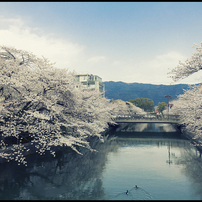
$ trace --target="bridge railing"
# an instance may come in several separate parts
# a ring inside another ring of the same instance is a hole
[[[114,118],[112,119],[117,120],[127,120],[125,119],[130,120],[151,120],[155,121],[156,120],[167,121],[171,120],[172,121],[176,121],[176,122],[180,121],[179,115],[171,115],[173,114],[161,116],[159,115],[144,115],[136,114],[134,115],[122,115],[114,116]]]

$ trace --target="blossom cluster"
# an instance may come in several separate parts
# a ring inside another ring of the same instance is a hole
[[[96,91],[88,90],[82,87],[81,83],[77,82],[75,78],[75,72],[71,72],[66,69],[58,69],[44,57],[40,58],[27,51],[19,50],[10,47],[0,46],[0,70],[1,74],[0,81],[0,94],[1,98],[0,105],[0,137],[1,157],[10,160],[15,160],[26,165],[26,159],[22,153],[29,150],[29,146],[26,146],[25,142],[28,142],[35,147],[37,153],[41,155],[48,151],[55,155],[53,148],[56,146],[67,146],[79,153],[78,147],[85,147],[91,149],[88,141],[91,136],[96,136],[103,142],[102,133],[108,126],[108,123],[113,123],[112,118],[113,110],[108,99],[102,97],[100,92]],[[12,152],[4,154],[7,148],[11,146]],[[74,87],[79,85],[79,89]]]
[[[184,94],[178,96],[178,99],[172,102],[173,106],[171,110],[170,109],[170,113],[175,114],[179,114],[181,119],[181,123],[185,126],[186,130],[194,134],[194,139],[197,139],[198,144],[202,144],[202,86],[200,83],[199,85],[191,86],[188,90],[184,91]],[[176,81],[187,77],[192,74],[201,70],[202,70],[202,42],[200,45],[194,44],[195,48],[196,46],[196,51],[191,58],[186,60],[184,63],[180,62],[178,66],[172,70],[169,74],[173,74],[173,80]]]

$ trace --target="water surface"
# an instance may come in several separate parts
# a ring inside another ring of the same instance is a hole
[[[66,151],[57,152],[56,159],[50,155],[42,156],[33,154],[28,157],[28,166],[20,165],[19,167],[16,162],[11,162],[0,165],[0,199],[27,199],[38,199],[43,200],[47,199],[60,200],[99,200],[103,199],[122,200],[185,200],[202,199],[202,160],[200,156],[200,152],[190,144],[190,141],[183,138],[177,133],[170,138],[159,135],[160,133],[142,137],[133,133],[124,133],[115,137],[109,136],[104,143],[94,142],[92,145],[98,152],[91,152],[86,149],[82,150],[84,156]],[[138,189],[134,188],[137,184]],[[128,194],[125,193],[128,189]]]
[[[103,187],[104,185],[108,199],[130,199],[143,200],[141,199],[150,200],[148,199],[157,200],[185,200],[202,199],[202,194],[201,181],[202,177],[201,172],[202,161],[197,150],[191,146],[189,140],[158,138],[118,138],[117,140],[120,146],[117,152],[109,152],[107,166],[103,174]],[[136,184],[140,189],[134,189]],[[128,189],[128,194],[125,193]]]

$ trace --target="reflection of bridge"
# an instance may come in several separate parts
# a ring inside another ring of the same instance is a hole
[[[146,116],[148,117],[140,116],[136,115],[138,116],[126,117],[118,117],[114,118],[114,121],[117,123],[176,123],[176,124],[180,122],[179,116],[175,115],[171,115],[162,117],[152,117]]]

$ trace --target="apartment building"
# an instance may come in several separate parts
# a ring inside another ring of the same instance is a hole
[[[104,84],[102,82],[102,78],[98,77],[100,76],[89,74],[80,74],[76,75],[76,80],[80,82],[88,89],[92,89],[102,92],[104,92],[105,88],[104,89]]]

